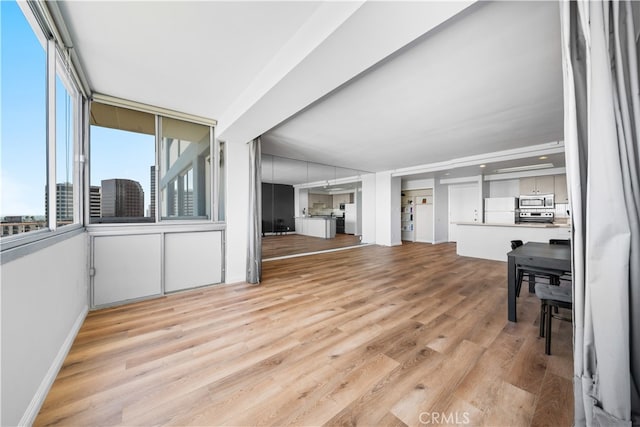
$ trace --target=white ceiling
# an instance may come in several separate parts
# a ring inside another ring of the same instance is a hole
[[[562,140],[562,79],[560,59],[558,6],[556,2],[350,2],[272,1],[240,2],[202,1],[189,2],[167,1],[65,1],[57,3],[92,91],[218,120],[218,137],[230,143],[242,143],[263,134],[263,153],[366,171],[399,169]]]

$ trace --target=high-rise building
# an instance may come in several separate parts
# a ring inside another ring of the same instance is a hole
[[[97,218],[101,217],[101,186],[90,186],[89,201],[89,212],[91,218]]]
[[[136,181],[125,179],[110,179],[101,181],[101,217],[144,217],[144,192],[140,183]]]
[[[73,222],[73,183],[56,183],[56,203],[55,207],[56,211],[56,221],[59,223],[69,223]],[[45,193],[45,209],[47,213],[49,208],[48,203],[48,199]]]
[[[155,165],[150,166],[150,195],[149,216],[155,221],[156,203],[156,170]]]

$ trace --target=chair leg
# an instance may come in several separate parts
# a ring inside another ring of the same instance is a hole
[[[520,270],[519,269],[517,273],[516,284],[516,296],[519,297],[523,279],[524,277],[524,273]]]
[[[529,274],[528,280],[529,282],[529,293],[535,293],[535,275],[533,274]]]
[[[545,347],[545,354],[549,355],[551,354],[550,350],[551,346],[551,333],[552,319],[551,306],[547,304],[547,312],[545,320],[546,324]]]
[[[546,305],[543,299],[541,302],[540,316],[540,320],[539,329],[540,329],[539,334],[540,337],[544,337],[545,323],[546,309]]]

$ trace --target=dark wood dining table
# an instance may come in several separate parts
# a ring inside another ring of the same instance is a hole
[[[516,268],[518,265],[541,268],[559,270],[567,272],[571,271],[571,247],[567,245],[553,245],[548,243],[532,242],[528,242],[523,245],[507,253],[508,259],[508,321],[517,322],[516,305],[516,283],[517,275]]]

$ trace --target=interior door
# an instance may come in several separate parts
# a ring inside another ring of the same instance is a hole
[[[467,184],[449,185],[449,241],[453,242],[457,242],[457,227],[456,223],[461,222],[471,223],[480,222],[480,214],[481,210],[480,203],[481,200],[478,183],[471,183]]]

